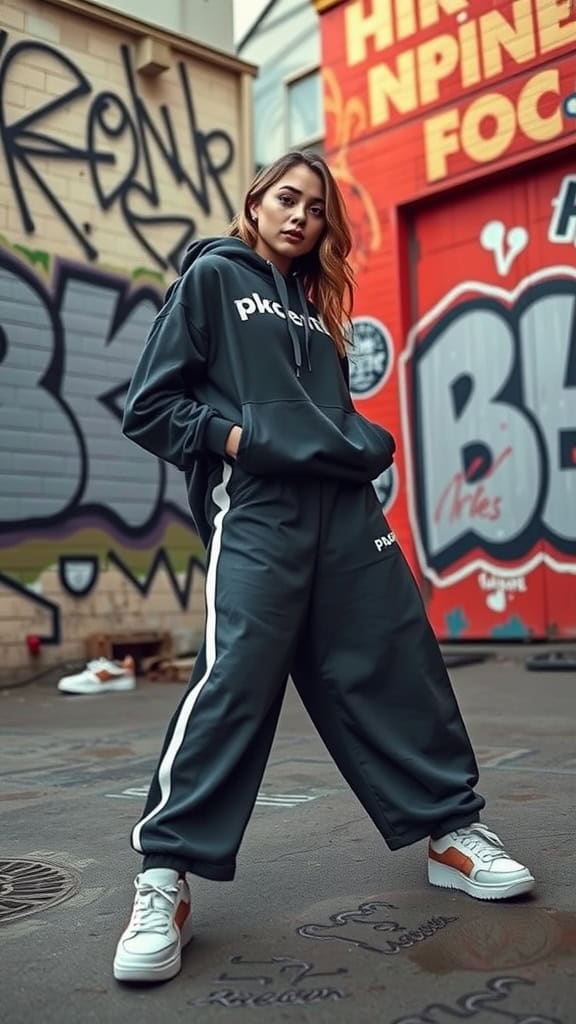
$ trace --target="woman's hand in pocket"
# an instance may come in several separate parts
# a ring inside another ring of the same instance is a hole
[[[234,426],[230,431],[227,437],[225,445],[225,451],[227,455],[233,459],[236,459],[238,453],[238,449],[242,435],[242,428],[239,426]]]

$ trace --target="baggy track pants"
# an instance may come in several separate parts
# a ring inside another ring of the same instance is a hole
[[[143,854],[145,867],[171,867],[219,881],[234,878],[238,849],[254,806],[274,736],[289,674],[333,759],[392,850],[431,835],[439,835],[477,820],[485,801],[473,790],[478,780],[477,765],[436,640],[428,622],[417,585],[383,515],[372,486],[352,486],[335,481],[252,477],[224,461],[219,475],[211,482],[210,505],[211,534],[206,581],[206,634],[188,689],[170,723],[143,816],[132,832],[132,847]]]

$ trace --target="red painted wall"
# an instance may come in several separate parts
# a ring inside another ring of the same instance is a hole
[[[576,5],[570,0],[344,0],[321,15],[328,155],[345,195],[353,223],[358,284],[353,390],[358,407],[393,430],[400,443],[395,469],[378,483],[385,511],[420,580],[434,627],[442,638],[576,637],[576,156]]]

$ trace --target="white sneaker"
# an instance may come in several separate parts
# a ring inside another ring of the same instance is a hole
[[[58,683],[58,690],[65,693],[88,695],[99,693],[125,691],[132,690],[136,687],[134,658],[127,656],[121,664],[106,658],[102,658],[88,662],[85,669],[79,673],[61,678]]]
[[[192,932],[190,892],[187,882],[172,869],[149,869],[135,878],[136,895],[131,919],[117,945],[113,968],[114,978],[124,982],[152,982],[168,980],[177,974],[181,967],[181,949],[192,939]]]
[[[430,840],[428,854],[428,878],[430,883],[437,886],[461,890],[478,899],[505,899],[527,893],[535,887],[535,880],[528,869],[510,857],[506,852],[501,841],[496,834],[480,823],[475,823],[467,827],[456,830],[437,840]]]

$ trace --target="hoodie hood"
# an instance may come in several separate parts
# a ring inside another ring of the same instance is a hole
[[[182,261],[181,270],[182,275],[191,267],[194,262],[202,256],[214,253],[248,265],[254,270],[264,270],[267,266],[267,262],[249,246],[237,237],[210,237],[194,241],[187,249]]]
[[[187,249],[181,265],[181,275],[185,274],[195,262],[204,256],[214,254],[244,265],[269,280],[271,278],[285,316],[286,326],[292,345],[296,375],[300,378],[302,363],[302,351],[299,336],[289,312],[288,284],[294,282],[304,323],[304,346],[307,369],[312,372],[310,353],[310,333],[308,325],[309,309],[302,281],[296,271],[285,277],[271,261],[264,258],[238,237],[224,237],[211,237],[193,242]],[[178,282],[173,282],[166,296],[167,300]]]
[[[184,275],[200,257],[213,253],[250,266],[252,270],[261,271],[266,268],[266,262],[248,246],[238,238],[215,236],[193,241],[187,248],[180,266],[180,277],[175,279],[170,285],[165,295],[165,303],[169,300]]]

